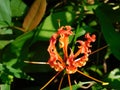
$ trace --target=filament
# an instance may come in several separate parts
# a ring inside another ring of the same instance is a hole
[[[48,62],[40,62],[28,61],[24,61],[25,63],[36,64],[48,64]]]
[[[109,46],[107,45],[104,46],[90,53],[90,55],[100,51]]]
[[[70,78],[70,74],[68,74],[68,81],[70,89],[71,90],[72,90],[71,82]]]
[[[66,73],[64,73],[60,81],[60,83],[58,89],[59,90],[60,90],[64,77]]]
[[[95,78],[85,74],[82,72],[78,70],[77,71],[77,72],[91,79],[100,83],[102,83],[102,85],[108,85],[109,83],[108,82],[104,82]]]
[[[56,75],[51,78],[40,90],[42,90],[48,85],[59,75],[61,71],[59,71]]]
[[[81,53],[81,49],[79,49],[75,54],[74,56],[75,58]]]

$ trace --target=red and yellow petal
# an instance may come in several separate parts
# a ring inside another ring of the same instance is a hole
[[[70,55],[68,52],[69,46],[68,48],[69,40],[69,36],[73,34],[71,26],[64,26],[66,27],[62,27],[58,29],[58,32],[53,35],[50,40],[50,44],[48,48],[48,51],[50,55],[50,57],[48,61],[49,65],[57,71],[60,71],[64,69],[66,70],[67,74],[71,74],[76,72],[78,67],[81,67],[85,65],[88,60],[88,57],[91,51],[90,49],[91,45],[90,44],[95,41],[96,37],[95,35],[90,36],[90,35],[88,32],[85,36],[86,40],[84,41],[80,40],[76,41],[79,43],[78,50],[75,54],[74,54],[72,50],[70,50]],[[59,48],[62,48],[63,52],[63,55],[65,56],[61,57],[57,51],[56,46],[56,42],[59,41]],[[81,53],[82,54],[84,55],[82,56],[78,58],[78,57]]]

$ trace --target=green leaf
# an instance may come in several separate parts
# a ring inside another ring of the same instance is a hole
[[[51,36],[51,35],[55,33],[59,27],[59,23],[58,20],[60,20],[60,26],[71,25],[72,25],[72,24],[74,21],[75,17],[75,13],[66,11],[64,11],[60,12],[52,13],[47,17],[46,18],[43,22],[38,28],[40,30],[39,35],[40,39],[43,40],[48,40]]]
[[[76,89],[80,88],[79,84],[74,84],[76,85],[72,85],[72,90],[78,90]],[[66,87],[60,90],[70,90],[70,89],[69,85],[68,87]]]
[[[22,35],[17,38],[11,43],[4,48],[2,52],[3,52],[2,56],[1,60],[2,58],[3,63],[9,66],[11,66],[15,65],[15,66],[20,68],[22,65],[21,66],[20,62],[24,62],[20,60],[24,60],[27,54],[27,50],[31,44],[32,42],[33,37],[32,39],[33,35],[34,37],[34,32],[29,32],[27,33],[26,33]]]
[[[8,73],[9,78],[13,78],[9,76],[13,76],[17,78],[23,78],[29,80],[34,80],[34,79],[26,74],[21,70],[20,69],[14,68],[10,66],[6,66],[5,70],[3,71],[6,73]]]
[[[23,34],[18,37],[12,42],[3,48],[2,51],[1,60],[4,66],[4,70],[2,74],[1,73],[1,77],[3,81],[3,82],[7,83],[11,82],[10,78],[7,76],[12,76],[14,77],[21,78],[30,79],[28,80],[32,79],[31,77],[26,75],[22,70],[23,66],[25,65],[24,61],[27,57],[28,53],[28,50],[30,46],[33,42],[32,40],[33,40],[34,35],[35,31],[31,31],[33,32],[28,32]]]
[[[10,24],[11,22],[11,13],[10,4],[10,0],[0,0],[0,21],[7,23],[5,24]]]
[[[119,90],[120,86],[119,84],[120,82],[120,68],[115,68],[117,69],[112,70],[108,76],[108,81],[109,79],[110,85],[109,85],[112,89],[116,90]]]
[[[92,65],[89,69],[94,72],[100,75],[101,77],[103,75],[102,71],[98,68],[95,67],[97,66]]]
[[[78,24],[76,29],[74,33],[75,35],[74,36],[70,36],[69,40],[70,44],[72,40],[72,48],[74,52],[75,46],[75,45],[77,38],[85,34],[86,31],[85,31],[82,26],[81,28],[79,24]]]
[[[1,71],[0,76],[0,77],[3,83],[7,84],[11,84],[12,81],[13,83],[13,78],[16,77],[17,78],[21,78],[29,80],[34,80],[34,79],[26,74],[21,70],[17,68],[13,68],[13,67],[1,64],[0,69],[1,69],[0,73]]]
[[[0,29],[4,27],[8,27],[8,25],[5,21],[1,21],[0,19]]]
[[[90,81],[84,82],[79,81],[79,83],[72,85],[72,90],[76,90],[80,88],[84,88],[87,89],[91,86],[86,86],[90,84],[95,84],[95,82],[94,81]],[[62,89],[63,90],[70,90],[70,87],[69,86]]]
[[[75,33],[75,40],[73,41],[76,41],[78,37],[79,37],[85,34],[86,31],[85,30],[82,26],[81,28],[80,25],[78,25]]]
[[[12,34],[12,30],[11,29],[3,28],[4,29],[0,29],[0,49],[2,49],[8,44],[11,42],[12,42],[12,37],[13,39]]]
[[[3,66],[0,62],[0,71],[4,70]]]
[[[30,60],[28,57],[27,61],[28,59],[28,63],[29,61],[32,62],[47,62],[48,61],[50,56],[49,55],[48,51],[47,50],[49,43],[50,42],[48,42],[39,41],[35,43],[30,47],[32,49],[29,50],[29,54]],[[52,70],[55,70],[53,69],[49,66],[49,64],[44,65],[46,64],[41,65],[43,64],[34,64],[26,63],[26,65],[24,67],[24,71],[29,73],[33,72],[31,73],[36,72],[48,72]]]
[[[13,18],[15,16],[22,16],[24,14],[27,7],[27,5],[21,0],[16,0],[18,1],[14,0],[11,0],[10,5],[11,3],[11,9]]]
[[[92,90],[109,90],[103,86],[99,84],[96,84],[92,86],[91,89]]]
[[[116,68],[117,69],[112,70],[108,77],[109,79],[110,77],[111,81],[114,81],[115,79],[119,81],[120,83],[120,69]]]
[[[99,20],[99,22],[101,26],[102,31],[105,39],[110,47],[112,52],[114,55],[114,56],[120,60],[120,42],[117,40],[120,38],[120,34],[118,31],[117,33],[113,24],[116,22],[119,22],[120,20],[120,11],[119,13],[120,10],[119,9],[115,11],[115,10],[112,9],[112,7],[106,4],[103,4],[98,7],[97,8],[95,11],[95,13]]]
[[[0,90],[10,90],[10,85],[6,84],[1,84],[0,86]]]
[[[13,80],[13,75],[10,75],[9,71],[6,69],[5,70],[5,66],[3,72],[2,70],[0,74],[1,82],[7,84],[11,84],[11,83]]]

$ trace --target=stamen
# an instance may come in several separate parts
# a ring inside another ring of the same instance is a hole
[[[64,77],[66,73],[64,73],[60,81],[60,83],[58,89],[59,90],[60,90]]]
[[[82,72],[78,70],[77,71],[77,72],[91,79],[100,83],[102,83],[102,85],[108,85],[109,83],[108,82],[104,82],[95,78],[85,74]]]
[[[75,54],[74,56],[75,58],[81,53],[81,49],[79,49]]]
[[[47,86],[59,75],[61,71],[59,72],[48,81],[40,90],[42,90]]]
[[[61,25],[60,26],[60,21],[62,20],[58,19],[57,20],[59,29]]]
[[[68,74],[68,81],[70,89],[71,90],[72,90],[71,82],[70,78],[70,74]]]
[[[106,45],[96,50],[91,53],[90,54],[90,55],[100,51],[108,47],[108,45]]]
[[[36,64],[50,64],[47,62],[40,62],[28,61],[24,61],[25,63]]]

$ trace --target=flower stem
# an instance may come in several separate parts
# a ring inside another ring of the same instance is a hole
[[[64,77],[66,73],[64,73],[60,81],[60,83],[58,89],[59,90],[60,90]]]

